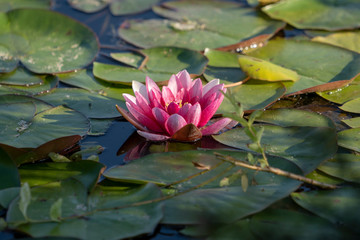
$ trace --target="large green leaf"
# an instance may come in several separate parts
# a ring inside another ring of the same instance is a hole
[[[8,72],[13,70],[19,60],[26,68],[37,73],[52,73],[69,71],[81,68],[89,64],[98,52],[98,43],[95,34],[87,27],[65,16],[55,12],[38,9],[18,9],[7,12],[0,16],[0,23],[4,24],[7,23],[5,28],[0,28],[0,49],[1,53],[0,64],[0,72]]]
[[[42,84],[44,83],[43,79],[37,75],[35,75],[23,68],[19,68],[9,73],[6,73],[0,74],[0,84],[11,85],[15,85],[28,86]]]
[[[156,47],[154,48],[144,49],[137,52],[113,53],[111,55],[113,58],[121,62],[129,65],[138,68],[144,63],[145,71],[149,72],[149,74],[158,72],[161,73],[168,73],[175,74],[181,70],[185,69],[191,74],[201,75],[208,61],[206,57],[196,51],[183,48],[171,47]],[[142,55],[138,54],[141,53]]]
[[[319,166],[318,169],[332,176],[334,176],[345,180],[348,181],[360,183],[360,157],[352,154],[336,154],[335,157],[327,161],[326,161]]]
[[[196,50],[203,50],[206,48],[217,48],[235,44],[248,39],[261,35],[268,38],[285,26],[282,22],[270,20],[261,13],[252,9],[243,7],[237,3],[233,2],[215,1],[210,0],[192,1],[189,0],[185,1],[180,1],[166,2],[160,7],[153,7],[153,10],[159,15],[175,20],[165,20],[153,19],[140,22],[132,21],[125,22],[119,30],[119,35],[128,42],[141,47],[146,48],[157,46],[173,46],[189,48]],[[239,24],[243,27],[238,28]]]
[[[222,180],[226,177],[234,176],[241,168],[237,167],[232,167],[230,163],[223,162],[215,157],[214,151],[189,151],[170,153],[152,154],[136,160],[125,165],[112,168],[105,172],[104,176],[112,180],[141,183],[146,182],[151,182],[161,185],[177,183],[171,186],[176,189],[175,193],[178,191],[184,191],[202,186],[202,190],[193,190],[185,194],[166,200],[165,205],[165,217],[162,223],[181,224],[187,224],[202,223],[205,216],[210,217],[216,222],[229,222],[261,210],[273,202],[285,196],[298,187],[299,182],[289,179],[268,173],[260,172],[255,173],[251,170],[242,169],[249,179],[253,181],[245,193],[241,185],[241,177],[239,177],[227,187],[220,187]],[[269,161],[274,165],[288,171],[299,173],[300,169],[294,164],[282,158],[274,158],[270,157]],[[216,150],[216,152],[234,157],[241,160],[246,160],[247,156],[247,152],[227,151]],[[171,189],[168,193],[169,195],[174,193]],[[209,172],[205,169],[211,169]],[[206,181],[208,183],[203,186]]]
[[[360,193],[359,189],[354,187],[353,188],[346,187],[330,191],[315,191],[296,193],[292,193],[291,195],[294,201],[302,207],[334,223],[339,223],[345,226],[358,233],[359,231],[360,218],[358,214],[354,214],[354,210],[359,206],[360,202]]]
[[[32,1],[24,0],[10,0],[12,1],[6,0],[0,0],[0,12],[5,12],[13,9],[22,8],[38,8],[47,9],[49,8],[51,4],[51,0],[30,0]]]
[[[40,163],[28,165],[24,165],[19,168],[19,172],[21,179],[23,183],[27,182],[31,186],[43,185],[48,183],[55,182],[66,179],[71,178],[75,179],[79,181],[90,191],[94,187],[98,180],[101,171],[105,166],[102,164],[94,161],[86,160],[83,160],[75,162],[54,162]]]
[[[304,29],[322,29],[330,31],[348,29],[356,28],[360,27],[360,3],[356,0],[343,0],[340,2],[332,0],[293,0],[289,1],[282,1],[265,7],[261,9],[272,18],[285,21],[297,28]]]
[[[161,196],[159,189],[155,186],[150,184],[132,188],[117,186],[97,186],[91,194],[87,197],[87,190],[83,185],[76,181],[72,180],[57,182],[39,187],[32,188],[31,191],[32,198],[28,208],[27,214],[30,220],[35,222],[25,223],[22,214],[20,213],[17,199],[12,203],[7,214],[7,220],[12,228],[26,233],[33,237],[73,237],[81,239],[120,239],[133,237],[138,235],[152,232],[162,217],[162,203],[156,203],[137,206],[131,206],[131,204],[138,202],[155,199]],[[50,220],[50,208],[58,199],[62,199],[61,217],[57,222]]]
[[[360,128],[353,128],[355,129],[350,129],[342,131],[338,133],[338,145],[345,148],[350,149],[355,151],[360,152]]]
[[[50,109],[37,114],[34,117],[35,111],[35,105],[31,105],[31,103],[14,103],[7,105],[0,105],[1,112],[0,119],[0,142],[9,145],[20,148],[35,148],[49,141],[57,138],[76,134],[82,136],[86,134],[89,128],[89,122],[83,115],[71,109],[61,106]]]
[[[261,144],[264,148],[267,154],[283,157],[292,161],[298,165],[302,169],[305,174],[309,173],[315,169],[321,162],[330,158],[335,154],[337,149],[336,132],[334,128],[320,127],[282,127],[278,126],[262,125],[264,132],[261,139]],[[252,143],[252,141],[245,133],[243,128],[237,128],[218,135],[214,135],[213,138],[223,144],[233,147],[250,151],[247,145]],[[259,131],[259,125],[255,128]]]
[[[99,11],[107,6],[111,0],[67,0],[70,5],[74,8],[81,11],[88,13],[91,13]]]
[[[106,97],[99,94],[93,93],[83,89],[69,88],[58,88],[50,93],[37,96],[40,99],[55,106],[65,105],[80,112],[88,117],[95,118],[112,118],[120,116],[115,107],[116,104],[120,106],[125,106],[125,103],[122,101]]]
[[[279,99],[286,93],[286,89],[282,83],[278,82],[267,82],[256,80],[251,80],[239,86],[227,88],[227,94],[233,95],[236,101],[241,104],[244,110],[248,110],[263,109]],[[235,112],[235,108],[227,98],[224,98],[222,103],[217,112],[218,113],[228,113]]]
[[[348,31],[344,32],[338,32],[330,34],[326,36],[317,36],[312,39],[312,41],[316,41],[330,44],[341,47],[360,53],[360,31]]]
[[[343,122],[352,128],[360,128],[360,117],[355,117],[353,118],[342,120]]]
[[[348,112],[356,113],[360,113],[360,98],[356,98],[356,99],[351,100],[347,102],[339,108],[341,109]]]
[[[30,86],[16,86],[14,85],[10,86],[0,85],[1,88],[7,88],[10,94],[11,93],[25,95],[35,95],[49,92],[56,88],[58,84],[58,80],[55,76],[49,75],[41,75],[43,76],[39,76],[42,80],[42,84],[38,84]]]
[[[36,113],[43,112],[41,111],[47,110],[53,107],[45,102],[36,98],[30,96],[18,95],[13,94],[10,94],[6,95],[0,95],[0,105],[6,104],[21,103],[30,103],[35,105],[36,107]]]
[[[298,73],[300,79],[294,83],[286,82],[287,94],[303,93],[308,92],[321,91],[338,88],[345,85],[355,78],[360,71],[360,54],[344,49],[321,43],[304,40],[293,40],[277,39],[270,42],[265,46],[248,54],[251,56],[265,60],[292,70]]]

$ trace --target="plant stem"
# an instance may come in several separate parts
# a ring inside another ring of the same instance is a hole
[[[264,167],[264,168],[259,166],[253,165],[250,164],[240,160],[234,158],[230,156],[223,155],[219,153],[213,153],[220,159],[229,162],[237,166],[243,167],[254,170],[258,171],[269,172],[278,175],[283,176],[300,181],[319,187],[325,189],[335,189],[339,188],[338,186],[330,184],[324,183],[299,175],[282,170],[281,169],[268,166]]]

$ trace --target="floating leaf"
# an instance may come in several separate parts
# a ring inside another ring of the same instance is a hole
[[[283,157],[292,161],[300,167],[303,171],[306,174],[312,171],[323,161],[332,157],[335,153],[337,149],[336,138],[336,132],[334,128],[320,127],[281,127],[277,126],[263,125],[264,131],[263,135],[261,139],[261,144],[264,148],[267,154]],[[240,149],[249,150],[248,144],[253,143],[246,134],[243,128],[237,128],[215,136],[213,138],[223,144]],[[259,129],[258,125],[255,129]]]
[[[327,0],[294,0],[290,1],[281,1],[277,3],[265,6],[262,10],[272,18],[285,21],[297,28],[304,29],[321,29],[331,31],[349,29],[357,28],[360,27],[360,3],[356,0],[342,0],[340,5],[337,1]]]
[[[37,96],[40,99],[55,106],[64,105],[76,110],[88,117],[95,118],[111,118],[118,117],[121,115],[116,111],[115,104],[125,107],[125,103],[122,101],[106,97],[98,94],[92,93],[88,91],[83,89],[69,88],[58,88],[50,93]]]
[[[152,6],[156,5],[161,1],[157,0],[116,0],[111,3],[110,8],[111,13],[116,16],[123,15],[131,14],[140,13],[147,10],[150,10]]]
[[[26,221],[28,220],[27,211],[29,205],[31,201],[31,191],[28,183],[24,183],[22,187],[20,189],[20,194],[19,209],[21,212]]]
[[[355,129],[350,129],[342,131],[338,133],[338,145],[345,148],[350,149],[355,151],[360,152],[360,128],[353,128]]]
[[[38,8],[47,9],[49,8],[51,4],[51,0],[30,0],[32,1],[24,0],[14,0],[10,1],[6,0],[0,0],[0,12],[5,12],[13,9],[22,8]]]
[[[284,127],[295,126],[323,127],[328,127],[335,128],[335,126],[331,119],[323,115],[313,112],[303,110],[293,109],[270,109],[263,112],[260,116],[256,118],[256,121],[261,122],[269,123],[277,125]]]
[[[35,106],[28,103],[14,103],[7,105],[0,105],[1,112],[0,119],[0,142],[18,148],[35,148],[49,141],[57,138],[76,134],[82,136],[86,134],[89,128],[87,119],[81,114],[71,109],[61,106],[50,109],[37,114],[34,117],[35,110]],[[35,134],[36,138],[33,137]]]
[[[44,93],[46,93],[50,92],[56,88],[58,84],[58,80],[55,76],[45,75],[40,77],[42,78],[43,83],[38,85],[28,86],[3,86],[10,89],[12,93],[17,94],[33,96]]]
[[[6,152],[0,147],[0,191],[1,191],[8,188],[19,187],[20,185],[20,180],[18,171],[16,165]]]
[[[67,0],[70,5],[74,8],[81,11],[88,13],[91,13],[99,11],[105,8],[111,1],[112,0]]]
[[[50,216],[51,220],[55,221],[59,221],[61,217],[62,207],[62,198],[59,198],[58,200],[51,205],[50,210]]]
[[[250,80],[244,84],[235,87],[227,88],[227,93],[232,94],[235,98],[236,102],[240,103],[244,110],[248,110],[263,109],[279,99],[285,94],[286,89],[282,83],[278,82],[273,83],[254,80]],[[217,112],[218,113],[230,113],[235,112],[235,108],[227,98],[224,98],[222,103]]]
[[[359,233],[359,228],[358,228],[360,220],[358,214],[354,214],[354,211],[360,203],[360,192],[358,188],[353,188],[345,187],[329,191],[313,191],[297,193],[292,193],[291,195],[294,201],[302,207],[328,220],[333,223],[339,223]]]
[[[342,120],[342,122],[343,122],[352,128],[360,128],[360,117],[353,117],[355,118],[345,119],[347,120]]]
[[[13,70],[17,63],[19,61],[32,72],[41,73],[54,73],[75,70],[83,67],[89,64],[97,54],[98,48],[98,43],[95,34],[87,27],[67,17],[56,12],[38,9],[16,9],[3,14],[0,18],[0,22],[7,22],[6,27],[0,30],[0,44],[3,46],[0,49],[0,72],[8,72]],[[51,34],[48,33],[51,28]]]
[[[296,81],[300,78],[297,73],[293,71],[267,61],[243,55],[244,56],[239,56],[238,61],[242,70],[247,73],[248,76],[254,79],[269,81]]]
[[[339,32],[330,34],[326,36],[318,36],[313,38],[312,41],[322,42],[325,43],[341,47],[360,53],[360,31],[349,31],[345,32]]]
[[[11,85],[30,86],[34,85],[43,84],[44,82],[42,78],[37,75],[35,75],[23,68],[18,68],[10,73],[6,73],[0,74],[0,84]]]
[[[299,40],[278,39],[271,41],[265,46],[248,54],[254,57],[262,59],[295,71],[301,78],[294,83],[290,82],[284,82],[287,89],[287,94],[295,94],[309,92],[330,90],[341,87],[351,82],[358,74],[360,70],[360,54],[344,49],[321,43],[304,40]]]
[[[360,183],[360,157],[352,154],[336,154],[335,157],[327,161],[326,161],[319,166],[318,169],[332,176],[343,179],[347,181]]]
[[[148,48],[158,46],[172,46],[188,48],[196,50],[203,50],[206,48],[217,48],[237,44],[242,41],[247,40],[260,35],[265,39],[269,38],[280,29],[285,26],[282,22],[270,20],[261,13],[249,8],[243,8],[238,3],[232,2],[201,0],[196,2],[188,0],[186,1],[176,1],[163,3],[161,7],[153,7],[153,11],[161,16],[171,18],[179,21],[153,19],[140,22],[132,21],[125,22],[119,30],[120,37],[133,44],[144,48]],[[239,24],[243,27],[238,28]]]
[[[102,164],[94,161],[84,160],[79,160],[81,161],[63,163],[57,162],[38,163],[29,165],[24,165],[19,168],[20,177],[23,182],[27,182],[31,187],[35,186],[42,185],[70,178],[75,179],[82,183],[89,191],[93,189],[99,178],[101,171],[106,167]]]
[[[173,74],[185,69],[191,74],[200,75],[202,74],[206,65],[208,61],[203,55],[196,51],[183,48],[171,47],[156,47],[154,48],[144,49],[138,51],[143,55],[139,55],[139,53],[112,53],[111,57],[121,62],[129,65],[138,68],[144,64],[145,69],[149,74],[154,73],[168,73]]]
[[[356,99],[351,100],[347,102],[339,108],[341,109],[348,112],[356,113],[360,113],[360,98],[356,98]]]
[[[73,237],[79,239],[119,239],[130,238],[135,236],[152,232],[156,227],[162,216],[162,203],[155,203],[137,206],[130,206],[135,203],[159,198],[161,194],[158,188],[151,184],[131,188],[119,186],[98,186],[88,197],[86,188],[78,182],[73,180],[69,180],[50,184],[41,187],[31,188],[32,199],[28,208],[28,218],[36,222],[23,223],[24,219],[19,213],[18,204],[18,200],[15,200],[11,205],[7,214],[7,220],[10,224],[10,228],[24,232],[33,237]],[[59,222],[52,221],[49,214],[51,206],[62,197],[61,218]]]

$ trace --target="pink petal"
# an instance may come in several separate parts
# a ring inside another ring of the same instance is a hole
[[[194,104],[200,100],[202,96],[202,83],[200,79],[196,79],[193,83],[193,85],[189,91],[189,99],[190,103]]]
[[[152,109],[152,112],[154,117],[159,124],[160,126],[164,128],[164,130],[166,130],[165,125],[166,120],[168,119],[170,115],[166,112],[163,110],[159,108],[156,107]]]
[[[150,78],[151,77],[146,76],[146,86],[148,94],[149,94],[149,92],[153,90],[154,91],[160,92],[160,90],[156,83]]]
[[[124,93],[123,96],[125,100],[125,101],[130,103],[131,102],[135,104],[136,104],[136,98],[132,95]]]
[[[188,113],[188,112],[192,106],[193,105],[189,103],[184,105],[183,105],[182,109],[181,107],[178,113],[180,115],[185,118],[185,117]]]
[[[178,105],[179,104],[174,103],[176,102],[172,102],[168,105],[167,110],[167,111],[169,114],[170,115],[178,113],[178,112],[180,109]]]
[[[220,84],[218,85],[217,85],[213,87],[206,92],[206,93],[205,95],[203,91],[203,97],[201,98],[205,99],[209,97],[210,96],[215,93],[220,93],[221,95],[221,91],[219,91],[224,89],[224,84]]]
[[[117,105],[116,106],[116,107],[120,114],[133,125],[138,129],[141,130],[146,131],[146,128],[133,117],[129,112]]]
[[[163,100],[161,96],[161,93],[156,91],[150,91],[149,93],[150,107],[158,107],[164,109],[164,105],[165,105]]]
[[[222,101],[223,97],[222,97],[221,101],[216,101],[212,104],[208,105],[204,110],[203,108],[201,115],[201,119],[199,123],[198,122],[198,127],[201,127],[206,125],[209,120],[210,120],[217,110]]]
[[[176,77],[175,75],[172,75],[169,80],[167,88],[168,87],[170,89],[174,96],[176,96],[176,95],[178,91],[178,89]]]
[[[177,80],[178,78],[178,84],[180,81],[181,85],[180,86],[184,88],[186,90],[190,89],[192,81],[192,80],[189,74],[186,70],[184,70],[176,74]]]
[[[187,116],[186,114],[185,119],[188,124],[191,123],[197,126],[201,118],[201,107],[199,103],[194,104],[189,110]]]
[[[206,127],[202,129],[201,130],[202,135],[207,136],[205,135],[210,135],[218,133],[219,131],[225,127],[230,123],[233,121],[229,118],[223,118],[209,126]]]
[[[172,114],[168,119],[165,124],[165,126],[167,130],[170,135],[170,136],[177,132],[177,131],[183,127],[187,124],[184,118],[178,114]]]
[[[203,96],[211,89],[215,86],[218,85],[219,85],[220,82],[219,79],[214,79],[212,80],[203,87]]]
[[[152,115],[152,111],[147,100],[140,94],[137,92],[135,92],[136,97],[136,101],[137,105],[138,106],[142,109],[145,114],[145,115],[150,116]]]
[[[147,132],[141,131],[137,131],[139,135],[147,139],[147,140],[156,141],[164,141],[169,139],[171,137],[169,137],[165,135],[155,134]]]
[[[165,104],[169,104],[169,103],[174,101],[175,100],[175,96],[174,95],[170,89],[169,87],[165,86],[162,89],[162,97],[164,101]]]
[[[148,94],[146,88],[147,87],[143,84],[137,81],[132,81],[132,86],[134,93],[137,92],[139,92],[144,98],[148,100],[149,98],[148,99]]]
[[[159,125],[153,120],[152,119],[151,120],[152,116],[149,117],[133,108],[130,104],[126,103],[127,106],[130,112],[136,120],[148,129],[155,132],[163,132],[163,131]]]

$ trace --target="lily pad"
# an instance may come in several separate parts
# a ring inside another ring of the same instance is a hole
[[[80,112],[86,116],[92,118],[111,118],[118,117],[121,115],[116,111],[115,104],[125,107],[125,103],[122,101],[106,97],[98,94],[92,93],[88,91],[83,89],[69,88],[58,88],[50,93],[37,96],[40,99],[55,106],[65,105]]]
[[[345,119],[347,120],[342,120],[342,122],[343,122],[352,128],[360,128],[360,117],[353,117],[355,118]]]
[[[146,201],[158,198],[162,195],[156,186],[150,184],[129,189],[129,188],[118,186],[97,186],[93,192],[88,196],[86,188],[79,182],[70,179],[65,181],[53,183],[39,187],[31,188],[32,199],[28,207],[27,214],[30,220],[27,224],[18,207],[19,199],[15,200],[11,205],[7,214],[7,220],[10,224],[10,228],[26,233],[33,237],[74,237],[80,239],[117,239],[130,238],[142,234],[151,233],[157,225],[162,216],[162,203],[155,203],[137,206],[131,206],[136,202]],[[54,222],[50,217],[50,210],[53,205],[58,199],[62,199],[62,204],[60,210],[60,217]]]
[[[50,109],[37,114],[34,117],[35,111],[35,105],[31,105],[31,103],[15,103],[7,105],[0,105],[1,112],[0,119],[0,142],[18,148],[35,148],[49,141],[57,138],[76,134],[83,136],[86,134],[89,128],[89,122],[83,115],[71,109],[61,106]]]
[[[264,129],[260,144],[265,148],[265,152],[270,155],[279,156],[288,159],[298,165],[302,169],[305,174],[309,173],[314,170],[322,162],[332,157],[337,152],[336,131],[334,128],[320,127],[285,127],[266,125],[261,125]],[[251,139],[246,135],[243,128],[236,128],[219,135],[213,136],[214,139],[225,145],[249,151],[248,144],[252,143]]]
[[[40,163],[28,165],[24,165],[19,168],[19,172],[21,179],[23,183],[27,182],[31,187],[34,186],[42,185],[63,180],[70,178],[78,180],[80,182],[90,191],[94,188],[99,178],[101,171],[106,167],[102,164],[94,161],[86,160],[80,160],[82,161],[70,162],[54,162]]]
[[[358,75],[354,80],[347,85],[343,87],[334,90],[319,92],[317,94],[329,101],[334,102],[340,104],[342,104],[353,99],[358,98],[360,97],[360,75]]]
[[[13,9],[22,8],[35,8],[48,9],[51,5],[51,0],[30,0],[32,1],[24,0],[14,0],[10,1],[6,0],[0,0],[0,12],[5,12]]]
[[[42,79],[43,83],[41,84],[29,86],[2,86],[8,88],[9,92],[16,94],[27,95],[33,96],[36,95],[50,92],[57,87],[58,83],[58,79],[54,76],[48,75],[44,75],[42,76],[38,76]]]
[[[263,112],[260,117],[256,118],[256,121],[268,123],[278,125],[283,127],[298,126],[321,127],[328,127],[335,128],[335,126],[331,119],[323,115],[313,112],[303,110],[293,109],[273,109],[275,110],[270,109]]]
[[[153,72],[150,73],[145,71],[127,67],[117,65],[113,65],[96,62],[94,64],[93,72],[94,76],[99,78],[110,83],[121,84],[131,86],[133,80],[141,82],[145,82],[146,75],[148,76],[157,82],[161,82],[169,80],[169,79],[173,73],[169,73]]]
[[[360,31],[348,31],[344,32],[339,32],[330,34],[326,36],[318,36],[313,38],[312,41],[322,42],[325,43],[341,47],[360,53]]]
[[[67,0],[70,5],[74,8],[81,11],[88,13],[91,13],[99,11],[105,8],[111,1],[112,0]]]
[[[360,54],[344,49],[321,43],[304,40],[299,40],[278,39],[271,41],[265,46],[248,54],[254,57],[262,59],[295,71],[301,78],[294,83],[290,82],[284,82],[287,89],[287,94],[294,94],[318,91],[322,91],[339,88],[351,82],[358,74],[360,70]]]
[[[36,108],[36,113],[39,113],[43,111],[48,110],[53,107],[53,106],[43,101],[36,98],[30,96],[18,95],[12,94],[8,94],[10,95],[0,95],[0,105],[6,104],[19,103],[27,103],[34,104]]]
[[[245,83],[239,86],[227,88],[227,94],[230,93],[235,97],[235,100],[241,104],[244,110],[248,110],[263,109],[279,99],[286,93],[286,89],[282,83],[278,82],[267,82],[256,80],[250,80]],[[222,103],[217,112],[218,113],[230,113],[235,112],[234,106],[231,103],[226,97]]]
[[[0,148],[0,191],[1,191],[7,188],[19,187],[20,185],[20,180],[19,175],[16,164],[15,164],[9,156],[4,150]]]
[[[171,47],[157,47],[153,48],[139,50],[138,54],[135,52],[131,53],[127,52],[123,53],[112,53],[111,57],[123,63],[139,68],[144,64],[145,70],[150,73],[155,73],[159,72],[164,73],[169,73],[173,74],[185,69],[191,74],[200,75],[204,72],[204,69],[208,61],[203,55],[196,51],[183,48]],[[143,55],[139,55],[140,52]]]
[[[169,18],[174,20],[165,20],[153,19],[140,22],[132,21],[125,22],[118,31],[119,35],[125,40],[139,47],[148,48],[158,46],[172,46],[188,48],[196,50],[203,50],[206,48],[217,48],[236,44],[242,41],[261,35],[269,38],[285,25],[283,22],[271,20],[261,13],[249,8],[244,8],[239,4],[234,2],[214,1],[210,0],[192,1],[188,0],[186,1],[176,1],[163,3],[161,7],[153,7],[153,11],[161,16]],[[238,28],[239,24],[243,27]]]
[[[122,95],[124,93],[133,94],[133,90],[130,86],[118,84],[114,85],[102,80],[95,78],[90,70],[83,69],[76,72],[67,73],[59,74],[57,75],[60,81],[69,85],[85,89],[89,91],[94,92],[103,96],[121,100],[125,101]]]
[[[19,68],[13,71],[14,72],[0,74],[0,84],[11,85],[30,86],[34,85],[43,84],[44,82],[42,78],[37,75],[35,75],[23,68]]]
[[[350,149],[355,151],[360,152],[360,128],[353,128],[355,129],[350,129],[342,131],[338,133],[338,145],[345,148]]]
[[[294,201],[302,207],[317,215],[322,217],[326,219],[335,224],[339,223],[358,233],[360,232],[358,227],[360,222],[359,215],[353,213],[354,209],[360,204],[360,192],[358,188],[353,188],[345,187],[330,191],[315,191],[296,193],[292,193],[291,195]]]
[[[95,34],[87,27],[75,21],[70,18],[55,12],[39,9],[17,9],[2,14],[0,18],[2,23],[7,23],[7,27],[0,30],[0,57],[0,72],[8,72],[12,71],[19,61],[29,70],[36,73],[53,73],[69,71],[81,68],[90,64],[96,55],[98,50],[98,43]],[[50,28],[51,34],[48,33]]]
[[[342,0],[340,5],[337,1],[329,0],[293,0],[291,1],[281,1],[277,3],[265,6],[262,10],[272,18],[285,21],[286,22],[297,28],[304,29],[321,29],[331,31],[348,29],[352,29],[360,27],[360,3],[356,0]]]
[[[327,161],[326,161],[319,166],[318,169],[332,176],[343,179],[347,181],[360,183],[360,157],[352,154],[336,154],[335,157]]]
[[[360,113],[360,98],[356,98],[356,99],[351,100],[347,102],[339,108],[341,109],[348,112],[356,113]]]

